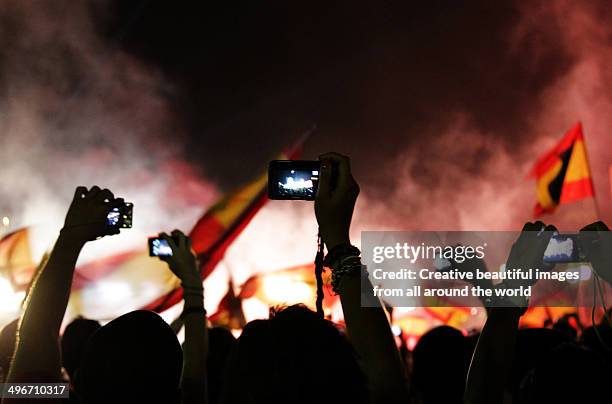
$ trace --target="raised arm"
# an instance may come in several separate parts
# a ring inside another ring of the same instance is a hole
[[[358,250],[350,248],[349,229],[356,200],[359,193],[359,186],[351,174],[349,158],[335,153],[331,153],[320,156],[322,163],[319,186],[315,203],[315,211],[322,238],[329,252],[328,261],[334,275],[334,290],[340,295],[348,336],[358,356],[359,363],[366,376],[372,403],[406,403],[408,399],[407,386],[402,362],[385,312],[379,301],[377,307],[361,307],[361,270]],[[366,289],[372,289],[369,281],[363,280],[368,283]]]
[[[464,404],[503,404],[507,382],[513,363],[519,319],[527,307],[527,300],[518,299],[501,303],[504,307],[493,307],[488,310],[488,318],[478,340],[469,369],[464,397]],[[546,227],[542,222],[525,224],[522,233],[514,244],[507,262],[507,268],[542,268],[542,258],[555,228],[551,226]],[[509,282],[495,287],[513,287],[518,286]]]
[[[183,345],[183,372],[181,382],[183,396],[182,403],[187,404],[202,404],[207,402],[207,379],[206,366],[208,342],[208,332],[206,324],[206,313],[204,307],[203,287],[196,263],[196,258],[191,249],[191,240],[182,233],[176,229],[171,235],[163,234],[159,235],[166,240],[172,249],[173,256],[159,257],[167,262],[175,275],[181,280],[183,289],[184,308],[181,317],[185,327],[185,341]]]
[[[64,226],[44,267],[39,270],[27,297],[23,314],[20,321],[14,358],[9,373],[8,382],[48,382],[60,379],[61,365],[59,342],[59,331],[69,298],[73,275],[77,259],[82,248],[86,242],[107,235],[119,233],[119,228],[107,226],[106,217],[111,208],[120,205],[122,199],[115,199],[111,191],[94,186],[89,191],[84,187],[77,188],[71,205],[67,214]]]

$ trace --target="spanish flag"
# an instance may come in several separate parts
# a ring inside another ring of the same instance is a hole
[[[199,220],[189,235],[192,241],[192,247],[199,259],[201,276],[204,280],[222,259],[227,249],[251,220],[267,200],[267,174],[266,174],[223,198],[210,208]],[[182,298],[182,288],[178,287],[166,295],[158,298],[142,309],[161,312],[180,302]]]
[[[14,290],[18,291],[25,290],[29,287],[30,281],[36,269],[36,263],[32,257],[30,243],[30,231],[26,228],[22,228],[3,237],[0,241],[0,274],[9,280]]]
[[[558,204],[572,202],[595,195],[582,129],[582,125],[579,121],[572,129],[567,132],[559,144],[539,159],[534,166],[530,175],[536,179],[537,203],[534,210],[535,217],[554,211]]]
[[[192,247],[198,257],[202,279],[206,278],[223,258],[227,249],[249,223],[255,215],[267,201],[267,172],[250,183],[225,196],[208,210],[197,222],[189,235],[192,241]],[[161,312],[180,302],[182,298],[182,288],[178,287],[169,293],[159,298],[147,305],[143,309]],[[281,154],[281,158],[290,159],[296,159],[301,153],[304,141],[309,137],[312,129],[302,136],[289,152]]]
[[[219,327],[217,326],[233,329],[243,329],[247,322],[242,307],[242,300],[240,296],[236,296],[234,292],[233,282],[230,280],[227,293],[218,304],[217,311],[208,317],[208,319],[214,327]]]

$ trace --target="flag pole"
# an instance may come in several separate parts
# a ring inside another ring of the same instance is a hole
[[[577,121],[580,126],[581,132],[584,139],[583,141],[583,145],[585,153],[585,158],[590,178],[593,195],[594,207],[595,209],[596,219],[603,221],[603,220],[599,204],[597,198],[597,194],[595,191],[595,186],[590,163],[588,156],[587,148],[586,143],[586,137],[582,128],[582,121]]]
[[[289,158],[293,158],[293,156],[301,151],[301,149],[310,137],[317,129],[316,123],[312,123],[310,127],[300,135],[286,151],[286,153]]]

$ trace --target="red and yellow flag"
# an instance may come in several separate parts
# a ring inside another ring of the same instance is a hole
[[[204,280],[214,269],[222,259],[227,249],[249,223],[254,216],[267,201],[267,172],[255,180],[223,198],[210,208],[198,221],[189,235],[192,241],[192,246],[199,259],[201,276]],[[157,312],[161,312],[180,302],[182,298],[182,289],[179,287],[149,304],[144,309],[153,310]],[[303,142],[309,135],[308,131],[288,153],[283,154],[281,158],[295,159],[301,153]]]
[[[307,264],[296,266],[282,270],[252,275],[242,286],[239,296],[242,299],[247,299],[255,297],[269,306],[288,305],[300,303],[308,305],[311,309],[315,310],[314,302],[316,298],[316,291],[317,285],[315,275],[315,263],[307,263]],[[323,304],[324,308],[329,309],[338,301],[339,297],[332,291],[331,284],[331,273],[328,271],[323,274],[323,283],[324,295]]]
[[[199,220],[189,235],[192,240],[192,246],[199,259],[201,276],[204,280],[222,259],[227,249],[251,220],[267,200],[267,174],[261,176],[252,182],[223,198],[208,210]],[[153,310],[159,312],[166,310],[182,300],[182,288],[176,288],[168,294],[157,299],[143,309]]]
[[[552,213],[559,204],[572,202],[595,195],[592,181],[581,123],[579,121],[572,129],[567,132],[559,144],[539,159],[532,169],[531,176],[536,178],[537,203],[533,214],[537,217],[545,213]]]
[[[234,292],[233,283],[230,279],[227,292],[221,300],[218,305],[217,311],[208,317],[208,319],[214,327],[219,326],[231,329],[243,329],[247,322],[242,307],[242,300],[240,296],[236,296]]]
[[[29,239],[29,229],[23,228],[4,236],[0,241],[0,274],[2,274],[8,279],[15,290],[26,290],[35,271],[36,265],[32,257]]]

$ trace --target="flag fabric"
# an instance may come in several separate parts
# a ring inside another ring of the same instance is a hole
[[[79,315],[100,320],[110,320],[128,311],[137,309],[159,296],[167,293],[179,286],[180,282],[168,269],[166,264],[158,259],[150,257],[145,251],[131,250],[79,264],[75,271],[72,284],[70,298],[66,312],[66,319],[69,320]],[[36,227],[25,227],[17,230],[0,239],[0,280],[8,280],[13,293],[17,296],[28,290],[37,271],[47,258],[46,252],[41,259],[33,250],[33,246],[38,238]]]
[[[142,308],[162,312],[182,300],[182,291],[179,280],[168,269],[166,264],[158,259],[149,257],[147,251],[132,250],[79,265],[75,272],[70,300],[67,310],[67,317],[78,315],[99,319],[111,319],[128,310]],[[267,173],[250,183],[227,195],[210,208],[198,221],[190,233],[193,248],[198,257],[202,279],[206,278],[223,258],[225,252],[259,210],[267,201]],[[36,270],[38,260],[33,257],[30,243],[32,228],[24,228],[5,236],[0,241],[0,276],[9,280],[15,292],[27,290]],[[302,145],[312,131],[308,131],[289,151],[279,158],[296,159],[301,153]]]
[[[198,221],[189,235],[192,240],[192,246],[199,259],[201,276],[204,280],[222,259],[227,249],[246,226],[267,200],[267,176],[264,175],[233,193],[225,197],[206,212],[204,216]],[[182,288],[176,288],[168,294],[159,298],[147,305],[144,309],[161,312],[180,302],[182,298]]]
[[[30,235],[28,228],[22,228],[7,235],[0,240],[0,272],[5,278],[9,280],[12,286],[15,291],[26,290],[29,285],[36,268],[36,264],[32,256],[29,239]]]
[[[131,250],[91,261],[78,266],[74,274],[69,304],[67,310],[67,317],[72,318],[79,315],[104,321],[109,320],[129,311],[139,309],[158,297],[166,294],[180,286],[180,281],[168,268],[167,264],[157,258],[149,256],[147,252],[139,250]]]
[[[560,142],[551,150],[540,158],[534,166],[530,175],[536,179],[537,202],[533,214],[537,217],[545,213],[552,213],[559,204],[572,202],[594,196],[594,189],[586,150],[582,126],[580,122],[567,132]]]
[[[300,303],[305,304],[314,310],[315,308],[316,290],[315,263],[308,263],[306,264],[297,266],[277,271],[269,272],[253,275],[242,285],[239,297],[243,300],[252,298],[256,298],[263,302],[268,306],[289,305]],[[339,301],[339,296],[332,291],[331,282],[331,271],[326,271],[323,275],[323,283],[324,295],[323,304],[325,309],[330,309]]]
[[[188,236],[192,239],[192,246],[199,259],[201,278],[205,279],[223,258],[227,249],[249,223],[255,215],[267,201],[267,172],[252,182],[223,198],[209,209],[198,221]],[[143,309],[161,312],[180,302],[182,298],[182,290],[180,287],[150,303]],[[310,131],[303,135],[290,152],[283,154],[280,158],[296,159],[301,153],[303,143],[310,133]]]
[[[227,293],[225,295],[221,300],[218,305],[217,311],[207,318],[214,327],[220,326],[232,329],[242,329],[247,323],[242,307],[242,300],[240,296],[236,296],[234,292],[233,282],[230,280]]]
[[[233,329],[242,328],[246,323],[245,315],[242,309],[242,302],[254,299],[268,307],[281,306],[287,306],[300,303],[305,304],[315,311],[316,283],[314,270],[315,266],[313,262],[281,270],[255,274],[247,279],[240,288],[240,292],[236,295],[231,280],[228,287],[228,291],[219,304],[216,312],[209,316],[209,321],[215,326],[221,326]],[[331,314],[333,308],[339,301],[339,296],[332,291],[331,284],[331,273],[327,271],[323,274],[324,286],[324,295],[323,306],[327,313]]]
[[[610,165],[609,168],[609,177],[608,177],[610,188],[610,198],[612,198],[612,165]]]

